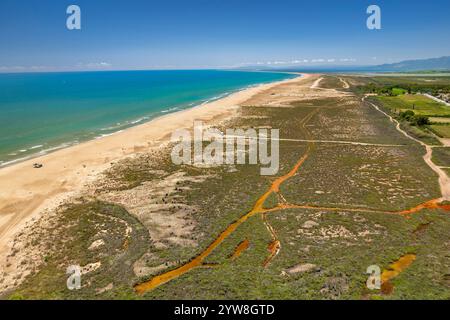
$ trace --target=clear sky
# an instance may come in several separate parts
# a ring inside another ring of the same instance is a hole
[[[0,72],[22,71],[122,69],[160,69],[233,67],[249,64],[285,63],[294,61],[298,64],[350,64],[359,65],[389,63],[407,59],[426,58],[450,55],[450,1],[446,0],[370,0],[313,0],[305,1],[297,0],[108,0],[0,0]],[[382,12],[382,30],[369,30],[366,26],[366,8],[372,4],[380,5]],[[66,9],[71,3],[81,7],[81,30],[67,30],[66,25]]]

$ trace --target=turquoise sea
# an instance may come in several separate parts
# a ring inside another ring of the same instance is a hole
[[[281,73],[204,70],[191,70],[187,71],[127,71],[6,74],[0,74],[0,167],[37,155],[43,154],[84,141],[101,137],[150,120],[155,117],[216,99],[249,86],[291,78],[292,74]]]

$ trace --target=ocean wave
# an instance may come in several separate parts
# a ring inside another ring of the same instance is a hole
[[[28,148],[24,148],[8,154],[8,156],[16,156],[21,153],[23,153],[40,148],[41,148],[45,145],[39,144],[41,145],[36,145]]]
[[[166,109],[161,111],[161,113],[167,113],[172,112],[180,109],[178,108],[180,107],[171,107],[173,108]]]
[[[97,136],[93,139],[99,139],[113,135],[114,135],[118,133],[125,131],[123,130],[118,130],[120,131],[116,131],[111,133],[102,134],[98,136]]]
[[[223,93],[206,100],[201,103],[200,104],[200,105],[204,105],[209,103],[215,101],[219,100],[233,93],[234,92],[225,92]]]
[[[150,118],[147,116],[140,118],[136,120],[130,122],[130,124],[136,124],[148,119]]]
[[[100,131],[112,131],[129,126],[131,126],[147,120],[151,118],[149,116],[145,116],[134,120],[132,120],[123,122],[119,122],[112,126],[101,128]]]
[[[72,142],[67,142],[56,146],[41,150],[38,154],[40,155],[44,155],[50,152],[65,148],[74,145],[78,143]]]
[[[121,125],[116,125],[118,126],[113,126],[102,128],[101,127],[100,131],[108,131],[117,129],[121,127]]]
[[[54,151],[78,144],[78,140],[75,141],[63,143],[56,146],[51,147],[37,151],[39,150],[35,150],[41,148],[45,145],[36,145],[31,147],[27,149],[20,149],[19,151],[7,154],[8,156],[13,157],[26,152],[34,151],[36,151],[32,153],[25,156],[9,160],[0,160],[0,167],[3,167],[19,162],[34,158],[35,157],[45,155],[53,151]]]
[[[159,115],[186,109],[197,106],[204,105],[223,98],[236,92],[261,85],[261,83],[255,83],[240,88],[232,89],[209,98],[200,99],[196,101],[192,101],[185,104],[174,106],[167,105],[162,111],[155,110],[152,114],[135,119],[126,121],[120,120],[116,123],[94,131],[79,137],[81,141],[92,139],[99,139],[105,137],[124,131],[125,128],[137,125],[147,120],[157,117],[159,112]],[[54,146],[48,146],[49,143],[40,144],[18,150],[8,154],[9,159],[7,158],[0,161],[0,165],[1,167],[29,159],[33,157],[47,154],[51,152],[78,144],[78,140],[75,141],[67,142]],[[18,157],[15,159],[10,159],[14,157]]]
[[[0,167],[4,167],[15,163],[27,160],[33,157],[34,156],[30,155],[28,156],[19,158],[8,161],[0,162]]]

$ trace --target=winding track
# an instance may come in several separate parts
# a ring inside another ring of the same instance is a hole
[[[362,98],[362,101],[368,103],[377,110],[389,118],[391,122],[395,123],[397,131],[398,131],[408,138],[418,143],[426,148],[426,153],[423,157],[424,160],[431,169],[438,174],[439,178],[439,182],[442,195],[441,201],[450,201],[450,180],[446,173],[440,167],[435,165],[432,161],[432,157],[433,147],[413,137],[406,132],[401,127],[400,123],[390,115],[383,111],[376,105],[370,102],[366,102],[366,96]]]
[[[349,89],[350,87],[350,86],[347,81],[346,82],[343,78],[339,78],[340,82],[343,84],[343,88],[345,89]]]
[[[267,219],[267,213],[288,209],[305,209],[329,211],[365,212],[391,214],[406,216],[418,212],[424,209],[436,209],[438,208],[450,211],[450,205],[443,205],[439,203],[450,198],[450,187],[449,180],[445,172],[431,162],[432,148],[421,141],[416,139],[401,129],[400,123],[381,110],[375,105],[369,102],[372,106],[385,115],[390,118],[390,121],[397,124],[396,129],[407,137],[419,143],[426,148],[427,152],[424,157],[425,162],[439,175],[439,180],[443,197],[439,199],[434,199],[419,205],[413,208],[401,211],[387,211],[364,208],[340,208],[313,206],[305,204],[301,205],[284,203],[279,203],[276,207],[268,209],[264,208],[264,204],[268,197],[274,193],[283,198],[280,192],[280,186],[288,179],[296,174],[302,165],[307,159],[310,153],[314,148],[315,140],[303,140],[308,143],[306,151],[289,172],[273,181],[270,187],[255,203],[252,210],[242,216],[237,220],[228,226],[206,249],[187,263],[175,269],[156,276],[147,281],[135,286],[136,293],[143,294],[186,273],[195,268],[211,267],[203,262],[218,246],[242,224],[255,215],[260,214],[263,221],[272,237],[272,241],[268,247],[270,254],[263,262],[263,266],[267,266],[272,260],[281,250],[281,243],[278,239],[275,229],[270,225]],[[300,123],[300,129],[309,138],[309,133],[305,126],[308,121],[319,111],[319,107],[308,114]],[[324,78],[319,78],[310,88],[317,88],[320,82]],[[365,102],[366,96],[361,101]]]
[[[204,266],[203,262],[213,251],[217,247],[242,224],[252,217],[258,214],[262,214],[263,220],[272,236],[273,240],[269,246],[271,253],[264,263],[267,266],[270,262],[277,254],[281,248],[281,244],[277,238],[275,230],[270,225],[265,218],[264,214],[270,211],[270,209],[265,209],[264,204],[268,197],[273,193],[278,193],[281,184],[294,175],[295,175],[301,166],[306,160],[313,147],[313,143],[309,143],[305,153],[288,173],[280,177],[273,181],[270,187],[255,203],[251,211],[247,213],[230,225],[202,252],[196,257],[189,262],[173,270],[154,277],[148,281],[142,283],[135,286],[135,291],[139,294],[143,294],[148,291],[153,289],[158,286],[174,279],[186,273],[195,268]],[[319,109],[316,109],[309,113],[301,122],[301,128],[305,128],[304,126]]]

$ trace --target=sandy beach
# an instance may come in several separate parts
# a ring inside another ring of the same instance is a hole
[[[301,77],[262,85],[237,92],[222,99],[157,118],[151,121],[115,134],[95,140],[90,141],[0,169],[0,229],[0,264],[10,248],[12,238],[31,220],[51,209],[55,208],[68,199],[77,196],[86,184],[95,180],[101,172],[110,167],[112,163],[133,155],[159,146],[168,141],[171,133],[177,129],[192,127],[194,120],[200,120],[209,124],[220,122],[235,115],[238,106],[249,100],[256,95],[283,83],[302,81],[311,76],[305,74]],[[33,168],[33,163],[42,163],[44,167],[37,169]]]

